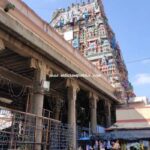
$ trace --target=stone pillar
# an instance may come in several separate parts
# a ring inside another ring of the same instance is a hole
[[[63,100],[61,99],[56,99],[56,104],[55,109],[56,107],[55,112],[55,118],[56,120],[60,120],[60,112],[63,104]]]
[[[79,91],[79,87],[76,81],[72,79],[68,79],[67,81],[68,93],[68,124],[70,124],[73,130],[73,135],[72,140],[70,144],[70,148],[71,150],[75,150],[77,149],[76,140],[77,140],[76,133],[77,135],[76,130],[76,106],[77,92]]]
[[[2,39],[0,39],[0,52],[4,50],[5,48],[5,47],[4,43]]]
[[[114,124],[116,121],[116,105],[111,104],[111,124]]]
[[[55,113],[55,119],[58,120],[60,119],[60,109],[57,108],[56,112]]]
[[[44,92],[41,86],[42,83],[45,79],[46,81],[46,76],[45,72],[41,69],[42,70],[38,69],[40,70],[36,70],[35,73],[34,89],[34,91],[33,96],[31,101],[32,105],[31,103],[32,107],[31,111],[34,115],[35,114],[39,116],[42,116],[43,105],[44,97]]]
[[[89,94],[90,102],[90,114],[91,126],[91,130],[92,134],[94,134],[98,131],[96,130],[97,124],[97,106],[98,96],[96,94],[92,93]]]
[[[105,101],[105,105],[107,105],[105,107],[106,111],[105,109],[106,115],[106,122],[107,120],[106,124],[108,128],[109,127],[111,126],[111,103],[109,101]]]
[[[43,127],[42,123],[42,119],[37,116],[41,116],[43,115],[43,111],[44,95],[44,90],[42,86],[43,81],[47,80],[46,79],[46,76],[48,72],[47,71],[47,66],[44,64],[37,62],[36,67],[34,79],[33,91],[33,95],[32,93],[30,104],[31,103],[30,113],[32,113],[36,115],[37,115],[36,120],[36,125],[35,123],[36,128],[35,133],[35,142],[40,144],[36,144],[35,147],[36,150],[41,150],[41,144],[39,143],[42,143],[42,131]]]
[[[30,99],[31,106],[29,110],[29,112],[30,112],[39,116],[42,116],[43,110],[44,94],[44,90],[42,86],[44,80],[45,82],[46,80],[46,75],[48,75],[52,73],[51,69],[45,64],[33,58],[31,59],[31,63],[30,67],[35,69],[34,79],[33,92],[31,100]]]

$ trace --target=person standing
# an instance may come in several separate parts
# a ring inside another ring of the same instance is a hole
[[[105,150],[105,148],[103,142],[99,141],[99,150]]]
[[[93,148],[95,149],[93,150],[98,150],[99,146],[99,144],[97,140],[96,140]]]
[[[120,145],[118,139],[114,144],[112,148],[114,150],[120,150]]]
[[[107,141],[107,150],[111,150],[112,148],[111,142],[109,141]]]
[[[81,146],[80,147],[79,145],[78,150],[83,150]]]
[[[86,150],[93,150],[92,146],[90,145],[86,145]]]

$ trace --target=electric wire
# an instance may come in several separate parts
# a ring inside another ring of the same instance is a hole
[[[146,57],[148,58],[141,58],[129,61],[125,62],[128,64],[141,62],[148,60],[150,60],[150,57]]]

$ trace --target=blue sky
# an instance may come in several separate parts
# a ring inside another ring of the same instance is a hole
[[[150,98],[150,59],[141,60],[141,59],[146,58],[150,58],[150,10],[149,5],[150,7],[150,1],[148,0],[103,0],[104,5],[106,14],[107,14],[108,19],[111,26],[116,35],[117,40],[119,43],[122,50],[123,57],[127,66],[128,71],[129,75],[129,79],[132,83],[134,87],[135,92],[137,96],[146,96]],[[65,8],[74,2],[78,2],[81,0],[42,0],[44,1],[36,0],[22,0],[26,3],[40,16],[45,20],[49,22],[53,11],[58,8]],[[136,61],[136,60],[140,60],[141,61]]]

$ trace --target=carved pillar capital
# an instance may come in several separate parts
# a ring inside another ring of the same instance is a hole
[[[91,99],[95,99],[97,102],[99,99],[99,98],[96,93],[92,92],[89,92],[89,98]]]
[[[68,100],[72,100],[76,101],[77,97],[77,94],[80,89],[77,81],[73,79],[67,79],[66,86],[68,89]]]
[[[97,102],[99,99],[99,98],[95,93],[91,92],[89,92],[90,106],[92,108],[97,108]]]
[[[111,102],[107,100],[105,100],[105,107],[107,108],[111,107]]]
[[[38,69],[36,70],[41,70],[41,72],[42,72],[47,75],[48,75],[52,74],[52,70],[50,66],[36,59],[32,58],[31,57],[30,63],[30,67],[33,68]]]
[[[78,82],[74,79],[68,79],[67,78],[66,87],[74,89],[77,93],[80,89]]]
[[[44,91],[43,84],[45,80],[46,82],[46,76],[52,74],[52,70],[51,70],[50,66],[45,63],[42,63],[44,62],[38,60],[34,58],[31,58],[30,61],[30,67],[35,69],[34,78],[34,93],[43,93],[44,95]]]

